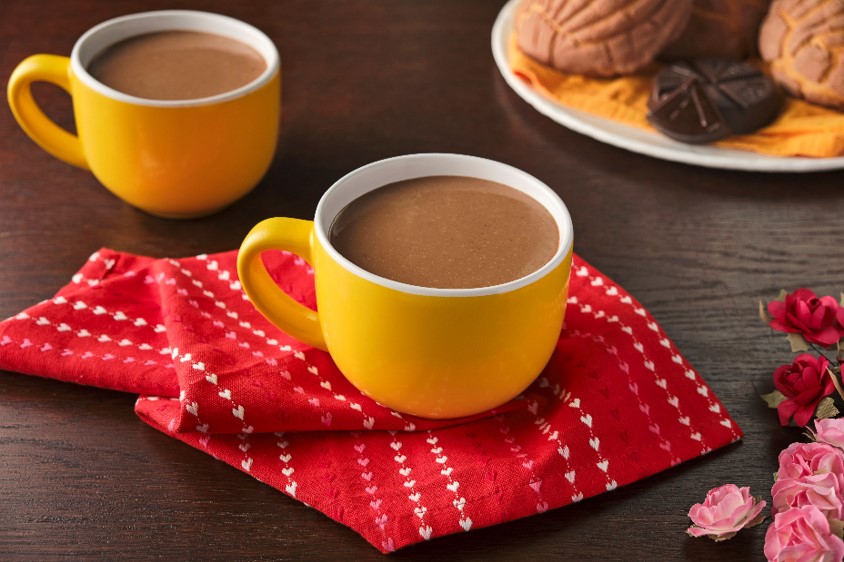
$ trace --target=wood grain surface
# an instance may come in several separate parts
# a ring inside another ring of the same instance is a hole
[[[758,399],[756,389],[768,391],[773,369],[791,358],[783,338],[759,323],[756,301],[774,297],[780,288],[810,287],[826,295],[844,290],[844,174],[772,175],[710,170],[659,161],[609,147],[569,131],[535,112],[508,89],[491,60],[490,30],[502,2],[486,0],[249,1],[199,0],[0,1],[0,72],[5,82],[17,63],[33,53],[69,54],[77,37],[100,21],[126,13],[165,8],[192,8],[228,14],[260,27],[278,44],[283,64],[283,114],[280,144],[269,174],[251,194],[225,211],[205,219],[175,222],[151,217],[127,206],[100,186],[91,174],[55,160],[27,138],[7,110],[0,110],[0,318],[8,317],[53,294],[101,246],[153,256],[182,256],[235,249],[253,224],[271,215],[310,218],[320,196],[334,180],[364,163],[399,154],[433,151],[468,153],[503,161],[536,175],[560,193],[574,217],[575,250],[642,301],[710,384],[747,435],[743,442],[611,493],[535,517],[411,547],[390,556],[396,560],[761,560],[765,524],[722,544],[685,536],[688,508],[714,486],[728,482],[751,486],[753,493],[768,498],[778,451],[801,437],[799,430],[779,428],[775,414]],[[384,558],[354,532],[247,476],[146,426],[133,413],[134,396],[0,372],[0,559],[43,561],[68,559],[165,560],[378,560]],[[35,93],[49,114],[66,127],[73,127],[69,97],[55,88],[39,85]]]

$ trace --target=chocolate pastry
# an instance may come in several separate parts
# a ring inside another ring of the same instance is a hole
[[[702,144],[716,141],[728,136],[730,132],[723,118],[711,102],[698,79],[694,77],[689,77],[653,104],[647,118],[660,132],[673,139],[690,144]]]
[[[771,0],[692,0],[692,14],[687,26],[677,40],[668,45],[660,54],[660,58],[667,60],[685,60],[701,57],[724,57],[742,59],[757,54],[758,33],[760,24],[767,13]]]
[[[684,123],[683,142],[710,142],[731,134],[743,134],[750,133],[770,123],[777,116],[783,100],[771,80],[756,67],[746,63],[718,58],[702,58],[689,63],[678,63],[667,66],[657,74],[648,106],[650,110],[648,118],[657,128],[667,135],[677,139],[667,131],[671,126],[671,120],[665,121],[665,106],[671,107],[678,103],[672,98],[689,98],[700,116],[701,125],[697,134],[693,135]],[[710,106],[718,117],[713,117],[708,110]],[[698,101],[700,91],[706,102]],[[697,140],[686,140],[691,137]],[[720,125],[714,128],[716,122]]]
[[[770,63],[770,68],[773,78],[792,95],[823,105],[844,110],[844,0],[775,0],[760,30],[759,48],[763,58]]]
[[[518,45],[525,54],[540,62],[563,72],[605,77],[635,72],[651,63],[658,52],[681,33],[688,21],[691,11],[691,0],[522,0],[516,11],[515,28]]]

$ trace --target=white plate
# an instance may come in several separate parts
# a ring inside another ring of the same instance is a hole
[[[580,111],[564,107],[538,93],[513,74],[507,59],[507,50],[512,24],[512,19],[517,0],[510,0],[501,10],[492,29],[492,49],[495,62],[508,85],[523,99],[541,113],[568,128],[602,142],[634,152],[666,160],[714,168],[770,172],[805,172],[840,169],[844,167],[844,157],[826,158],[780,157],[759,154],[751,152],[710,146],[689,145],[677,142],[658,134],[621,124]]]

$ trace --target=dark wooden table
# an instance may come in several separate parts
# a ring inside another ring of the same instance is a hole
[[[540,177],[562,195],[574,219],[577,251],[639,298],[708,381],[746,433],[743,442],[632,485],[570,507],[496,527],[433,541],[395,553],[394,559],[528,560],[578,558],[608,560],[761,560],[765,524],[722,544],[686,537],[687,510],[712,487],[727,482],[750,486],[755,494],[768,497],[778,451],[801,437],[798,430],[780,428],[753,388],[768,389],[773,368],[791,359],[783,340],[758,322],[756,301],[773,297],[781,287],[809,286],[826,295],[844,290],[844,186],[841,173],[772,175],[711,170],[664,162],[612,148],[569,131],[535,112],[505,85],[490,54],[490,30],[501,3],[488,0],[368,2],[129,0],[111,2],[3,0],[0,4],[0,74],[6,79],[19,61],[33,52],[69,54],[75,39],[97,22],[123,14],[160,8],[193,8],[229,14],[256,25],[274,38],[282,55],[284,85],[282,131],[277,156],[266,178],[251,195],[214,217],[180,222],[161,220],[136,211],[109,194],[90,174],[62,163],[43,152],[21,132],[8,110],[0,111],[0,319],[51,296],[101,246],[153,256],[180,256],[235,249],[254,222],[269,216],[311,217],[318,198],[335,179],[363,164],[389,156],[430,151],[468,153],[507,162]],[[152,429],[133,415],[133,396],[3,372],[0,376],[0,560],[110,559],[381,559],[381,555],[351,530],[235,470]],[[72,128],[69,98],[46,85],[36,95],[59,122]]]

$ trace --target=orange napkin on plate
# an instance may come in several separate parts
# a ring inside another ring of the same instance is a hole
[[[561,105],[639,128],[655,131],[646,119],[647,107],[654,71],[611,79],[600,79],[562,73],[539,63],[522,53],[516,44],[515,38],[511,37],[508,49],[508,58],[512,71],[543,95],[556,101]],[[720,147],[745,150],[776,156],[836,157],[844,155],[844,112],[834,110],[788,97],[780,117],[770,125],[752,134],[729,137],[714,144]]]

